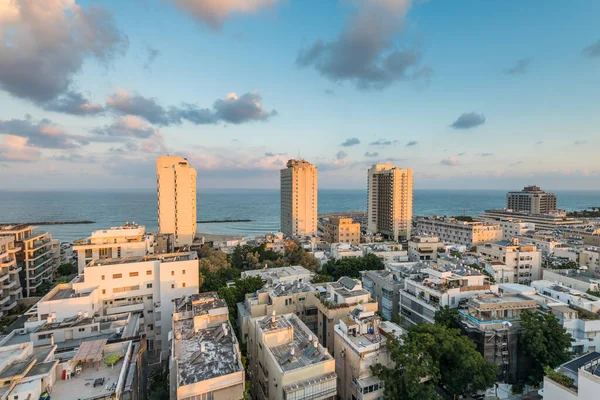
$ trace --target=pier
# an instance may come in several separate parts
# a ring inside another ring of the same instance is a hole
[[[0,225],[40,225],[38,226],[45,225],[67,225],[90,224],[94,224],[96,221],[84,220],[76,220],[74,221],[49,221],[27,222],[0,222]]]
[[[200,220],[196,222],[199,224],[218,223],[238,223],[249,222],[253,222],[253,220],[249,219],[227,219],[223,220]]]

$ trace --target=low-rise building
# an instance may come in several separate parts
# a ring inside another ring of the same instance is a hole
[[[253,399],[287,400],[292,399],[312,399],[317,400],[334,399],[337,393],[335,361],[326,348],[321,345],[311,332],[296,315],[291,313],[283,315],[273,315],[252,319],[247,346],[248,350],[248,374],[251,384],[250,394]]]
[[[146,234],[145,227],[132,223],[126,223],[125,225],[103,230],[97,230],[93,232],[90,237],[74,241],[73,251],[77,253],[78,265],[79,273],[82,273],[86,265],[95,260],[101,260],[111,258],[119,258],[139,256],[143,256],[154,253],[154,244],[155,240],[153,234]]]
[[[360,305],[345,317],[341,319],[334,329],[335,335],[335,354],[338,395],[339,399],[353,399],[362,400],[384,398],[384,384],[382,380],[372,374],[371,367],[376,364],[389,366],[392,362],[386,343],[389,337],[399,338],[404,332],[402,328],[390,322],[383,321],[372,311],[363,311]]]
[[[525,367],[524,363],[519,363],[519,343],[518,334],[520,327],[520,316],[525,311],[535,311],[537,307],[537,301],[518,293],[506,293],[504,294],[485,294],[470,298],[467,303],[468,309],[459,310],[461,317],[461,328],[466,335],[476,343],[477,349],[486,360],[497,365],[499,369],[498,380],[508,383],[515,383],[520,380],[526,380],[529,372]]]
[[[485,222],[475,222],[463,221],[452,218],[428,217],[424,217],[417,220],[417,230],[420,236],[431,236],[438,237],[443,243],[462,245],[470,247],[485,243],[496,242],[502,239],[503,233],[501,228],[497,223]]]
[[[52,240],[52,234],[45,232],[34,232],[38,227],[25,224],[19,225],[6,225],[0,226],[0,237],[8,237],[14,240],[14,248],[19,248],[14,254],[17,260],[17,265],[20,270],[19,274],[23,291],[23,295],[27,297],[34,295],[37,288],[44,283],[52,282],[56,270],[60,261],[60,247],[56,245],[57,242]]]
[[[481,258],[490,262],[502,263],[506,266],[512,268],[512,273],[508,272],[508,276],[504,275],[505,268],[501,269],[502,274],[500,282],[518,283],[522,283],[526,284],[532,281],[541,279],[541,253],[537,250],[535,246],[527,245],[521,245],[518,239],[514,238],[510,241],[501,241],[493,243],[489,243],[476,247]]]
[[[439,254],[445,254],[445,244],[436,237],[424,236],[415,236],[408,241],[408,253],[409,261],[415,262],[420,261],[436,261]]]
[[[536,228],[535,223],[523,221],[522,219],[508,217],[506,218],[495,218],[497,219],[490,218],[474,217],[474,220],[478,220],[478,221],[495,223],[499,225],[503,232],[502,240],[511,240],[512,238],[522,236],[534,232]]]
[[[352,245],[358,245],[360,242],[360,224],[353,221],[352,218],[336,217],[331,217],[328,221],[323,224],[323,237],[326,242],[331,243],[348,243]]]
[[[598,393],[600,393],[600,353],[596,352],[591,352],[568,362],[557,368],[555,372],[564,379],[559,379],[555,376],[545,376],[542,391],[544,400],[592,400],[598,398]],[[568,385],[564,377],[569,378],[572,383]]]
[[[331,245],[331,254],[332,258],[336,260],[340,260],[350,258],[359,258],[364,256],[364,250],[360,247],[351,245],[347,243],[339,243]]]
[[[269,285],[284,284],[289,284],[295,282],[309,282],[314,274],[314,273],[301,266],[286,266],[288,267],[270,268],[266,268],[255,270],[242,271],[241,278],[254,277],[259,277]]]
[[[545,280],[559,283],[569,288],[575,289],[582,292],[587,292],[588,290],[595,291],[600,290],[600,277],[594,275],[578,269],[552,269],[544,268],[542,272],[542,279]]]
[[[543,232],[536,232],[534,233],[530,233],[517,237],[520,243],[525,244],[531,245],[535,245],[537,249],[541,252],[543,256],[547,256],[553,253],[555,248],[562,245],[561,241],[556,240],[555,236],[551,234]]]
[[[435,323],[435,313],[442,307],[458,308],[462,303],[466,302],[469,298],[489,292],[498,292],[498,286],[489,284],[489,278],[478,271],[465,266],[453,267],[443,267],[434,265],[423,269],[418,274],[404,280],[404,288],[400,293],[400,313],[406,323],[414,325],[422,322],[429,323]]]
[[[6,312],[10,311],[17,305],[17,301],[22,298],[22,289],[19,277],[19,272],[23,269],[17,264],[16,253],[20,251],[19,247],[15,246],[14,239],[10,237],[0,237],[0,312],[0,317]]]
[[[383,263],[404,262],[409,261],[408,252],[402,249],[402,245],[398,243],[394,242],[384,242],[382,243],[371,243],[363,244],[360,246],[363,250],[365,256],[370,254],[374,255],[380,259]]]
[[[491,210],[485,210],[485,213],[476,218],[481,219],[497,221],[509,219],[510,218],[523,221],[523,222],[534,223],[537,230],[546,231],[554,231],[564,227],[572,227],[582,225],[584,225],[584,220],[566,217],[566,213],[560,211],[544,214],[529,214],[525,212],[520,212],[504,209],[495,209]]]
[[[186,296],[175,301],[173,313],[172,340],[172,347],[170,361],[170,379],[171,399],[244,399],[245,371],[241,361],[241,355],[238,342],[229,320],[228,306],[214,291]]]

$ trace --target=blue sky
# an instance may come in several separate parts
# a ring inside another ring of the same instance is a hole
[[[0,0],[0,181],[9,188],[148,188],[154,186],[154,159],[163,152],[187,157],[199,173],[198,187],[223,188],[278,188],[278,171],[288,158],[300,156],[318,165],[321,188],[364,188],[368,165],[383,161],[414,170],[416,188],[518,188],[526,184],[538,184],[550,189],[600,189],[600,111],[600,25],[600,2],[593,0],[566,1],[396,0],[136,0],[132,1]]]

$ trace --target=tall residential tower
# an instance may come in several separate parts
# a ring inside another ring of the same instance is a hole
[[[368,171],[368,204],[367,213],[368,223],[367,230],[371,233],[380,233],[386,235],[394,240],[409,239],[411,235],[413,208],[413,169],[401,169],[389,164],[378,164],[372,166]]]
[[[175,238],[175,247],[179,247],[192,244],[196,233],[196,170],[190,167],[187,159],[176,156],[159,156],[157,160],[157,184],[158,206],[158,228],[160,234],[173,234]]]
[[[308,162],[303,160],[292,160],[288,160],[287,168],[281,170],[281,231],[289,237],[293,237],[299,235],[309,235],[317,232],[317,212],[318,202],[317,198],[318,176],[318,172],[316,167]]]

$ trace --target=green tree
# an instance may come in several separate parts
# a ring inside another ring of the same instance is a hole
[[[68,276],[77,273],[77,268],[71,263],[62,263],[57,269],[57,271],[58,275],[63,276]]]
[[[494,364],[487,362],[477,350],[475,343],[467,337],[462,335],[458,329],[451,329],[439,324],[419,324],[409,329],[407,333],[401,339],[402,345],[397,341],[389,341],[390,355],[395,364],[394,368],[378,365],[373,368],[373,372],[385,381],[386,398],[400,398],[420,400],[424,398],[438,398],[431,386],[438,385],[451,394],[468,396],[473,395],[492,386],[496,380],[497,368]],[[424,380],[428,381],[424,385],[420,382]]]
[[[219,250],[215,250],[206,244],[201,247],[202,248],[198,251],[199,261],[199,269],[207,269],[212,271],[216,271],[222,269],[231,267],[227,254]]]
[[[552,314],[545,314],[537,312],[526,311],[521,314],[521,325],[523,329],[520,333],[519,341],[522,351],[531,357],[532,361],[530,380],[532,384],[538,384],[543,380],[544,372],[544,365],[553,369],[569,360],[572,337],[560,324],[559,320]]]
[[[315,271],[319,268],[319,263],[317,259],[310,253],[301,247],[294,241],[289,241],[285,243],[284,264],[287,265],[299,265],[311,271]]]
[[[219,297],[225,301],[228,306],[230,319],[233,325],[237,328],[237,303],[244,301],[246,294],[255,292],[263,287],[264,283],[260,277],[252,276],[241,279],[239,278],[234,279],[233,285],[229,286],[225,285],[217,290]]]
[[[449,306],[444,306],[439,309],[435,314],[434,319],[435,317],[435,323],[443,326],[449,328],[458,329],[459,327],[460,315],[457,309],[450,308]]]
[[[353,258],[349,258],[338,260],[330,260],[323,266],[320,273],[324,275],[332,276],[333,280],[337,280],[344,275],[352,278],[360,278],[360,271],[375,270],[380,270],[384,269],[384,264],[378,257],[373,254],[369,254],[363,257]]]
[[[331,275],[317,274],[312,278],[311,283],[315,284],[318,283],[332,282],[333,281],[333,277]]]
[[[166,363],[160,366],[160,368],[153,371],[150,375],[148,381],[148,400],[169,400],[169,393],[168,389],[169,381],[169,370],[170,369],[166,368]]]

